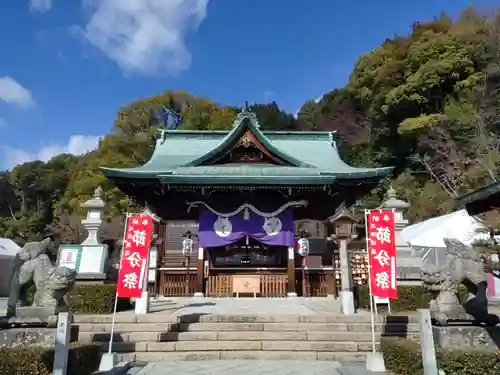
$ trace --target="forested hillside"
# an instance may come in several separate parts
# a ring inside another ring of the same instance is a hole
[[[283,111],[274,103],[252,105],[264,129],[283,130],[338,130],[342,137],[341,148],[345,162],[362,166],[396,166],[393,184],[403,198],[411,202],[410,219],[417,220],[452,210],[453,198],[497,179],[500,169],[500,16],[483,16],[468,8],[455,23],[446,14],[433,21],[415,23],[410,35],[387,39],[383,44],[359,58],[346,86],[324,94],[318,102],[312,100],[304,103],[297,117]],[[166,91],[161,94],[139,100],[120,109],[110,133],[101,141],[97,150],[82,156],[60,155],[46,163],[37,161],[24,164],[0,175],[0,237],[10,237],[20,243],[41,237],[47,230],[60,231],[67,242],[79,240],[80,232],[78,224],[79,204],[88,199],[98,185],[104,187],[108,218],[114,223],[119,223],[118,216],[134,205],[122,193],[108,184],[98,168],[102,166],[115,167],[132,167],[145,162],[151,154],[157,127],[166,125],[165,116],[158,116],[159,112],[169,113],[168,122],[180,123],[180,129],[229,129],[239,109],[181,92]],[[361,204],[374,207],[382,198],[387,181]],[[117,236],[118,225],[110,225],[110,236]]]

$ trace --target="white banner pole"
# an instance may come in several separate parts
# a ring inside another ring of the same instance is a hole
[[[374,312],[374,308],[376,309],[376,305],[374,306],[374,298],[372,294],[371,283],[371,269],[370,258],[369,239],[368,218],[368,214],[371,210],[365,210],[365,219],[366,241],[366,246],[368,258],[368,278],[369,292],[371,320],[372,342],[372,350],[374,354],[376,351],[375,329]]]
[[[115,295],[115,299],[113,313],[112,317],[111,330],[110,339],[109,343],[108,354],[112,354],[112,348],[114,332],[115,321],[117,309],[118,297],[118,292],[116,291]],[[128,222],[130,214],[128,213],[127,212],[126,217],[124,229],[122,240],[122,247],[120,256],[119,267],[121,267],[122,260],[123,254],[123,250],[125,246],[125,242],[128,224]],[[119,281],[121,280],[117,280],[117,286]],[[119,268],[118,270],[118,277],[119,275]]]

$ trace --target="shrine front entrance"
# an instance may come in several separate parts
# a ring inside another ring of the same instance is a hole
[[[267,245],[257,240],[248,237],[227,246],[215,247],[206,249],[209,267],[205,288],[207,296],[216,297],[227,297],[231,296],[246,297],[255,297],[259,296],[270,297],[287,297],[287,285],[288,279],[287,275],[288,247]]]

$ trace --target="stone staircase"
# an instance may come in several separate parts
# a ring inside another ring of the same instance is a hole
[[[140,317],[129,313],[123,315],[117,314],[112,350],[118,354],[120,361],[168,361],[199,360],[254,359],[332,360],[346,362],[360,362],[364,360],[366,353],[372,350],[372,340],[370,314],[362,313],[354,316],[332,315],[224,315],[220,314],[176,316],[163,313],[151,313]],[[112,315],[76,315],[75,323],[79,328],[79,342],[100,342],[103,352],[108,350],[110,337]],[[418,324],[415,316],[397,316],[387,317],[379,316],[375,327],[377,344],[381,335],[394,335],[418,339]]]

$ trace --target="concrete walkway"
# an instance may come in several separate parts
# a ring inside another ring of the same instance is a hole
[[[167,298],[163,297],[156,300],[151,298],[150,307],[150,312],[164,312],[172,315],[207,314],[245,314],[249,315],[264,314],[271,315],[276,314],[309,315],[319,315],[340,313],[340,301],[333,298],[302,298],[298,297],[290,298],[225,298],[175,297]]]
[[[126,375],[167,375],[171,374],[194,375],[303,375],[366,375],[369,373],[361,366],[342,366],[339,362],[331,361],[288,361],[284,360],[276,361],[238,361],[203,361],[181,362],[159,362],[151,363],[140,369],[131,368]]]

